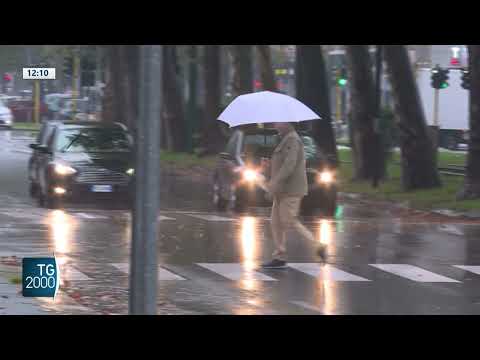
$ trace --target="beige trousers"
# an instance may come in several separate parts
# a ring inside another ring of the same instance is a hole
[[[303,197],[275,197],[273,200],[273,204],[271,216],[271,227],[275,246],[275,250],[272,256],[276,259],[286,261],[286,234],[288,230],[293,229],[306,239],[315,242],[315,237],[298,219],[298,215],[302,198]]]

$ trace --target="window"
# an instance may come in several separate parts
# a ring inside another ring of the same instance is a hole
[[[59,132],[56,148],[58,151],[69,152],[128,152],[131,148],[131,143],[128,138],[127,133],[121,130],[108,128],[82,128],[80,129],[66,129]]]

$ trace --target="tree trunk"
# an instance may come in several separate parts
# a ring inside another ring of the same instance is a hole
[[[320,116],[322,120],[314,120],[307,125],[307,123],[300,126],[310,126],[312,130],[312,134],[316,142],[324,154],[337,158],[337,151],[335,137],[331,122],[331,115],[329,89],[325,62],[320,45],[296,45],[296,90],[297,98]]]
[[[376,157],[381,150],[376,146],[378,142],[376,138],[374,122],[376,109],[375,92],[372,70],[372,66],[368,49],[368,45],[346,45],[346,59],[349,72],[351,95],[351,120],[350,125],[352,129],[352,136],[351,141],[354,145],[352,146],[353,152],[354,180],[367,180],[374,179],[376,175]]]
[[[232,45],[233,57],[234,74],[233,85],[233,92],[234,96],[238,96],[244,94],[253,92],[253,74],[252,45]]]
[[[163,53],[163,95],[165,110],[163,120],[167,122],[166,130],[168,131],[167,135],[170,139],[169,144],[173,144],[167,149],[180,152],[185,151],[186,145],[185,137],[186,131],[184,112],[184,104],[177,76],[177,59],[175,46],[171,45],[165,45]]]
[[[117,52],[118,58],[113,60],[118,62],[119,71],[118,76],[119,85],[121,96],[121,102],[123,106],[121,117],[123,123],[129,128],[134,129],[136,117],[136,112],[133,101],[134,92],[137,90],[133,88],[133,80],[131,72],[131,68],[129,63],[128,48],[131,45],[117,45]]]
[[[437,187],[441,185],[436,163],[436,153],[428,133],[425,117],[409,57],[404,45],[384,45],[384,56],[386,63],[393,94],[395,105],[396,121],[400,131],[400,141],[402,160],[402,183],[405,190],[423,189]]]
[[[117,45],[108,45],[106,48],[106,83],[103,100],[102,109],[102,120],[107,122],[122,121],[119,117],[121,102],[119,99],[121,96],[118,85],[118,62]]]
[[[204,60],[205,98],[205,102],[203,138],[203,147],[208,155],[209,154],[218,153],[224,147],[224,140],[223,135],[220,129],[220,123],[217,119],[220,113],[221,102],[220,51],[220,45],[206,45],[205,48]]]
[[[470,127],[469,136],[470,134],[466,171],[466,175],[464,184],[458,195],[458,200],[472,199],[476,199],[480,198],[480,45],[468,45],[469,61],[470,83]]]
[[[258,45],[256,46],[261,73],[261,79],[263,86],[264,91],[277,91],[277,87],[274,74],[271,56],[270,45]]]

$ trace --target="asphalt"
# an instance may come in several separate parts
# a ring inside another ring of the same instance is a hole
[[[161,210],[159,216],[158,257],[159,261],[158,314],[299,314],[303,315],[384,314],[480,314],[480,223],[453,218],[430,217],[417,213],[400,213],[393,208],[369,205],[345,197],[340,202],[343,211],[336,219],[306,218],[301,220],[317,235],[317,243],[308,243],[294,233],[289,233],[288,244],[289,267],[284,270],[262,270],[258,268],[261,261],[269,260],[273,247],[267,208],[256,208],[243,215],[211,211],[209,185],[196,182],[187,176],[178,176],[163,168],[158,182],[161,190]],[[102,203],[69,205],[63,210],[40,209],[29,196],[26,170],[31,139],[26,132],[0,131],[0,262],[18,269],[22,257],[55,254],[61,263],[62,279],[59,297],[53,301],[36,299],[35,304],[49,313],[128,314],[128,272],[130,257],[131,216],[128,210]],[[319,243],[327,244],[329,256],[325,265],[314,254]],[[3,282],[0,293],[9,286]]]

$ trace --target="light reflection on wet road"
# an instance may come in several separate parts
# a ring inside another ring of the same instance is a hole
[[[480,227],[477,223],[457,221],[443,225],[438,218],[433,220],[420,215],[396,216],[387,209],[364,206],[349,200],[342,200],[343,210],[336,219],[309,218],[304,221],[316,234],[317,244],[309,243],[292,233],[288,234],[288,254],[292,267],[281,271],[261,270],[257,266],[269,257],[273,250],[267,209],[253,209],[247,214],[216,213],[210,210],[208,189],[193,186],[185,179],[177,179],[166,173],[161,179],[162,216],[159,220],[160,232],[158,247],[159,263],[162,268],[159,284],[159,313],[168,314],[480,314],[480,276],[455,265],[480,265]],[[131,232],[131,216],[126,209],[108,209],[98,205],[72,205],[63,210],[40,210],[26,193],[26,154],[3,151],[0,155],[0,167],[9,169],[9,174],[0,180],[0,258],[16,255],[20,257],[55,253],[62,269],[61,295],[54,302],[44,301],[51,311],[63,312],[118,314],[127,313],[128,295],[128,275],[113,264],[124,264],[128,268]],[[424,282],[414,281],[403,275],[377,269],[369,264],[408,264],[428,279]],[[328,244],[328,265],[322,266],[314,253],[318,243]],[[459,283],[439,282],[429,281],[428,272],[440,275]]]

